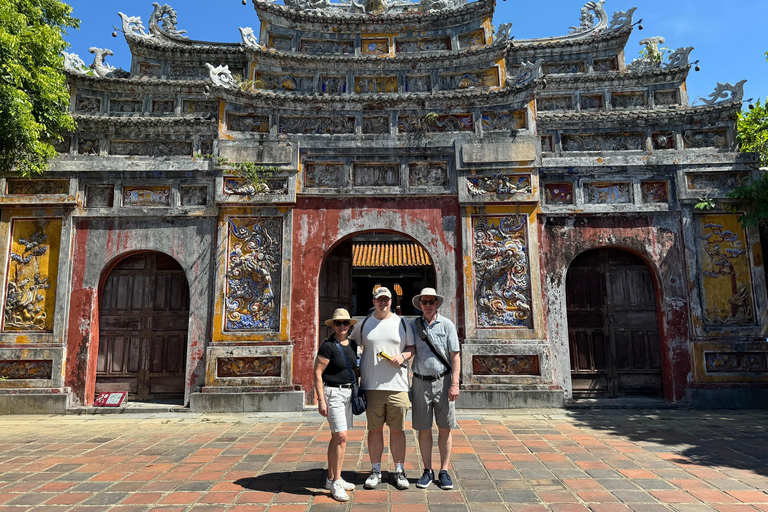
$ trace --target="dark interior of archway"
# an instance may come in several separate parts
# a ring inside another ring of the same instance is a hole
[[[376,232],[357,235],[339,244],[327,258],[320,275],[319,290],[320,321],[331,317],[334,310],[340,307],[347,308],[352,316],[364,317],[372,310],[372,293],[376,285],[387,287],[393,293],[393,307],[403,316],[414,316],[421,313],[413,307],[411,300],[425,286],[435,287],[435,273],[430,257],[420,245],[402,236],[389,233]],[[320,337],[324,338],[330,332],[320,329]]]
[[[119,262],[108,276],[100,297],[99,344],[96,383],[96,394],[109,391],[127,391],[129,400],[173,403],[182,403],[184,395],[189,307],[189,289],[184,271],[174,259],[161,253],[140,253],[128,257]]]
[[[573,398],[632,396],[663,396],[663,382],[656,294],[652,274],[646,263],[639,257],[627,251],[612,249],[586,251],[573,260],[566,277],[566,292]]]

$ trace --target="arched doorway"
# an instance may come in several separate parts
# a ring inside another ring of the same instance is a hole
[[[127,391],[129,399],[139,401],[166,399],[184,400],[185,374],[189,303],[189,287],[183,270],[173,258],[162,253],[148,252],[131,255],[120,261],[107,276],[100,296],[98,361],[95,388],[96,394],[107,391]]]
[[[342,307],[348,309],[351,315],[359,317],[366,316],[372,307],[372,292],[375,286],[386,286],[393,294],[393,307],[403,316],[418,315],[410,300],[425,286],[435,286],[435,273],[430,256],[421,245],[403,236],[391,233],[373,232],[351,236],[338,244],[327,257],[320,272],[319,287],[319,309],[320,341],[330,334],[330,329],[322,328],[322,321],[330,317],[335,309]]]
[[[586,397],[647,396],[663,396],[663,384],[656,293],[652,274],[646,263],[633,253],[615,249],[600,249],[585,252],[575,258],[568,269],[566,281],[566,296],[573,396],[577,399]]]

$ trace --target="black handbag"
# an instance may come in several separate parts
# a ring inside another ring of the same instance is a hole
[[[345,361],[349,373],[352,380],[352,392],[351,401],[352,411],[354,415],[359,415],[365,412],[367,405],[367,399],[365,393],[365,391],[360,389],[357,383],[357,379],[352,370],[351,366],[343,349],[343,347],[338,340],[334,340],[334,342],[340,351]]]

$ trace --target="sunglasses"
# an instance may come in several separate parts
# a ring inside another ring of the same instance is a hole
[[[348,326],[350,325],[350,321],[334,321],[334,326]]]
[[[419,302],[423,305],[432,305],[437,304],[438,301],[436,300],[422,300]]]

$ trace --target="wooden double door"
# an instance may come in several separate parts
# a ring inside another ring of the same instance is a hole
[[[637,395],[646,396],[664,396],[656,297],[653,276],[644,261],[630,252],[611,249],[587,251],[573,261],[568,271],[566,281],[566,295],[573,394],[575,398]]]
[[[96,381],[96,393],[108,391],[127,391],[129,399],[141,401],[154,399],[183,398],[184,392],[189,306],[188,284],[183,270],[175,260],[161,253],[142,253],[122,259],[107,277],[100,299],[98,363]]]

